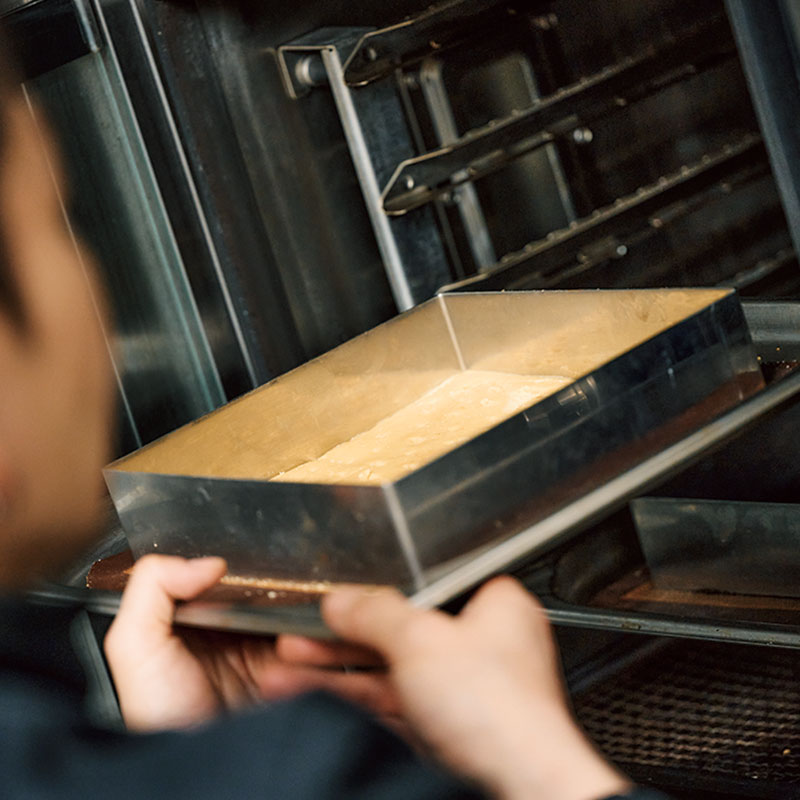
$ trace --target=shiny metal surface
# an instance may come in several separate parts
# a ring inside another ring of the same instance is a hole
[[[422,62],[419,72],[419,84],[432,120],[439,143],[445,145],[458,139],[458,132],[442,74],[442,62],[434,58],[429,58]],[[468,183],[460,187],[455,201],[467,235],[474,260],[479,269],[491,267],[497,260],[483,213],[474,186]]]
[[[657,490],[660,496],[737,500],[758,502],[795,503],[800,495],[797,453],[793,443],[800,439],[800,403],[786,401],[774,410],[749,423],[740,435],[673,477]],[[781,391],[787,379],[795,380],[793,373],[800,362],[800,339],[797,334],[800,323],[800,303],[789,301],[746,301],[742,305],[754,345],[770,384],[769,392]]]
[[[403,265],[397,242],[391,230],[389,221],[382,212],[380,205],[380,191],[369,151],[350,92],[344,81],[341,59],[335,47],[329,47],[321,51],[322,60],[330,79],[330,85],[350,147],[356,172],[358,176],[382,256],[387,275],[398,309],[402,312],[413,307],[416,301]]]
[[[800,632],[781,626],[755,626],[744,623],[660,618],[656,615],[631,613],[623,614],[597,609],[582,611],[561,607],[555,603],[546,607],[546,614],[552,624],[625,633],[638,633],[655,636],[708,640],[800,649]]]
[[[42,102],[55,129],[68,132],[61,140],[74,196],[82,199],[67,209],[73,225],[89,242],[100,261],[116,317],[115,331],[109,333],[116,362],[123,407],[137,412],[128,416],[133,434],[128,446],[137,446],[223,403],[226,399],[204,327],[178,250],[176,235],[165,210],[162,196],[121,76],[115,50],[107,45],[100,52],[75,60],[28,83],[28,90]]]
[[[800,506],[794,504],[760,503],[738,501],[685,499],[664,497],[642,497],[631,501],[630,507],[638,537],[654,586],[659,589],[674,589],[690,591],[714,591],[741,594],[798,597],[800,593],[797,577],[797,552],[800,547]]]
[[[288,633],[331,639],[332,634],[321,618],[318,604],[286,606],[273,610],[229,603],[212,603],[197,601],[177,606],[172,623],[177,626],[265,635]],[[34,604],[82,609],[89,612],[106,616],[115,616],[119,609],[122,594],[117,592],[58,585],[53,585],[32,590],[25,595],[28,600]]]
[[[757,4],[743,0],[726,0],[726,8],[738,46],[756,112],[758,116],[795,249],[800,247],[798,228],[800,221],[800,138],[797,134],[795,121],[800,110],[800,79],[797,62],[798,44],[798,31],[792,24],[792,8],[796,3],[779,0],[763,0]]]
[[[764,391],[673,446],[665,457],[652,457],[623,478],[622,482],[586,505],[565,509],[561,530],[585,531],[588,521],[582,522],[579,514],[621,504],[631,494],[655,483],[661,490],[664,478],[677,469],[684,485],[724,496],[727,489],[733,497],[745,493],[754,499],[774,496],[776,479],[781,484],[779,497],[796,498],[797,469],[793,443],[800,425],[800,374],[781,377]],[[626,610],[609,610],[583,606],[587,590],[579,585],[593,574],[585,566],[602,561],[610,547],[607,541],[590,530],[592,548],[601,547],[603,558],[568,550],[573,570],[555,579],[547,560],[547,544],[541,548],[544,567],[536,567],[536,546],[524,556],[527,586],[543,600],[549,620],[558,625],[590,629],[792,647],[800,647],[800,632],[793,626],[716,619],[686,618]],[[796,303],[747,303],[743,307],[760,355],[770,362],[773,353],[792,349],[783,337],[795,331]],[[224,608],[181,610],[180,614],[191,613],[192,623],[200,627],[268,633],[293,630],[297,621],[262,609],[231,605]],[[118,595],[95,597],[91,591],[51,585],[35,594],[39,602],[68,603],[111,615],[117,611]],[[125,536],[117,528],[107,543],[76,566],[74,574],[64,578],[69,587],[83,586],[85,573],[94,559],[118,551]],[[429,606],[435,600],[434,591],[446,597],[452,590],[451,580],[470,588],[473,574],[456,571],[418,596],[415,601]],[[780,467],[780,480],[770,464],[746,463],[741,454],[758,455],[766,439],[770,456],[782,465],[784,451],[793,459]],[[329,635],[314,605],[302,612],[309,617],[297,623],[302,631],[317,635]],[[710,469],[714,479],[709,490],[701,476]],[[739,485],[743,466],[746,485]],[[487,569],[505,569],[489,562]],[[538,525],[535,535],[547,536]],[[529,532],[520,532],[519,539],[529,536]],[[632,548],[624,546],[625,558]],[[576,568],[583,578],[576,578]]]
[[[765,362],[791,362],[800,361],[800,303],[795,302],[759,301],[750,300],[742,305],[754,343]]]
[[[520,557],[518,536],[510,547],[500,543],[615,477],[615,470],[650,455],[648,449],[665,444],[649,437],[689,410],[695,417],[684,424],[697,426],[758,388],[760,377],[736,296],[727,292],[654,290],[642,292],[544,292],[444,295],[344,345],[193,424],[110,466],[105,477],[135,555],[153,551],[193,555],[216,552],[227,557],[233,573],[397,584],[410,593],[440,602],[465,588],[462,556],[485,566],[486,553],[473,558],[476,547]],[[463,366],[550,375],[555,361],[576,381],[467,443],[393,483],[374,486],[275,483],[262,479],[316,456],[365,429]],[[543,524],[540,545],[563,531]]]

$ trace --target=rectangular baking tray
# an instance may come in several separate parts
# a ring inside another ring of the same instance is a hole
[[[289,579],[394,584],[423,604],[440,603],[493,570],[524,555],[525,543],[516,537],[689,431],[760,388],[761,375],[736,293],[723,289],[552,291],[442,294],[108,466],[104,477],[134,555],[156,552],[193,556],[216,554],[227,558],[231,574]],[[379,486],[272,482],[267,478],[315,457],[420,397],[438,383],[466,368],[522,374],[563,374],[570,384],[407,475]],[[538,547],[566,530],[558,525],[529,545]]]

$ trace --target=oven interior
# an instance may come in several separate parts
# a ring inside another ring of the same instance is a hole
[[[790,302],[800,286],[796,249],[800,220],[800,140],[794,123],[800,113],[800,13],[789,0],[683,2],[624,0],[441,0],[430,7],[416,0],[371,4],[200,0],[0,0],[2,20],[17,33],[26,89],[42,105],[59,136],[73,188],[68,217],[99,255],[115,308],[114,348],[120,400],[119,453],[126,453],[432,296],[445,285],[463,290],[733,285],[747,300],[765,375],[771,384],[793,374],[796,344]],[[577,715],[602,748],[636,778],[688,797],[791,797],[799,778],[796,611],[791,608],[732,612],[726,606],[631,604],[624,581],[646,574],[625,508],[519,571],[556,619]],[[790,401],[654,491],[666,496],[792,502],[797,498],[796,405]],[[106,622],[94,617],[86,636],[87,657],[102,675],[102,657],[91,646]]]

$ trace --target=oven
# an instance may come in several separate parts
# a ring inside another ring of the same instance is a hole
[[[120,402],[119,453],[128,452],[436,295],[443,288],[460,291],[727,286],[739,291],[767,384],[766,394],[701,430],[683,453],[664,452],[667,467],[631,488],[601,519],[587,518],[568,541],[519,565],[518,573],[543,599],[557,627],[577,714],[605,751],[636,778],[689,797],[788,797],[800,780],[800,707],[797,695],[798,600],[787,596],[664,589],[651,582],[630,501],[648,497],[788,505],[797,501],[797,377],[800,202],[800,13],[789,0],[720,0],[691,4],[670,0],[439,0],[431,5],[409,0],[357,7],[342,1],[282,3],[150,0],[0,0],[2,19],[17,33],[27,92],[58,131],[74,191],[66,209],[72,224],[100,255],[116,312],[115,354]]]

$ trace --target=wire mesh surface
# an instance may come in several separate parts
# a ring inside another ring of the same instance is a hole
[[[701,642],[677,642],[659,651],[656,656],[635,664],[591,687],[575,698],[575,710],[583,726],[609,758],[635,774],[645,768],[680,770],[697,777],[719,778],[786,784],[800,784],[800,652]]]

